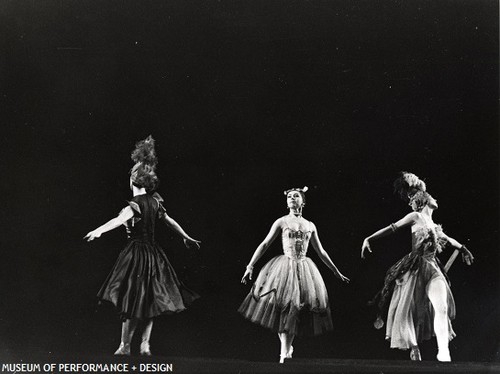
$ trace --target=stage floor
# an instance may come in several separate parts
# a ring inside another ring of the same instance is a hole
[[[79,373],[106,372],[148,373],[155,372],[190,373],[341,373],[374,373],[378,374],[395,373],[500,373],[500,363],[462,362],[441,363],[436,361],[425,361],[417,362],[405,361],[330,359],[309,359],[301,358],[288,360],[283,364],[222,358],[165,357],[160,356],[148,357],[135,356],[125,357],[116,357],[107,355],[97,356],[88,356],[77,354],[68,355],[12,354],[3,354],[0,363],[0,372],[11,372],[5,364],[11,365],[22,364],[34,365],[38,364],[41,372],[45,372],[44,365],[55,364],[53,372],[58,373],[81,372]],[[90,364],[110,365],[115,364],[128,364],[127,371],[95,371]],[[79,364],[84,366],[75,366]]]

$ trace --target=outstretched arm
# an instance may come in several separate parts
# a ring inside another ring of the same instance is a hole
[[[164,212],[161,217],[162,221],[171,229],[182,237],[187,248],[194,246],[198,249],[200,248],[200,244],[201,242],[190,237],[182,228],[178,223],[165,212]]]
[[[269,232],[263,242],[258,246],[253,255],[249,263],[246,268],[246,270],[242,278],[241,282],[246,284],[247,278],[252,281],[253,267],[255,264],[262,256],[275,239],[277,235],[281,230],[281,219],[277,219],[273,224]]]
[[[361,258],[364,259],[366,250],[371,253],[372,251],[370,247],[370,240],[377,239],[386,236],[405,226],[414,224],[418,218],[418,213],[413,212],[408,214],[397,222],[390,225],[377,231],[368,237],[364,239],[362,246],[361,253]]]
[[[315,225],[311,222],[313,229],[311,238],[311,242],[313,247],[317,253],[320,258],[335,275],[336,277],[345,282],[351,281],[341,273],[333,262],[328,254],[324,249],[319,239],[319,236],[316,229]]]
[[[90,232],[83,238],[88,240],[86,241],[91,241],[95,239],[100,237],[104,233],[110,231],[120,226],[133,217],[134,214],[132,208],[128,206],[122,210],[118,216],[112,219],[103,225],[94,230]]]

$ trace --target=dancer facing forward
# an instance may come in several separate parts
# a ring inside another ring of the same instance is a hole
[[[374,324],[378,330],[383,327],[382,314],[387,312],[386,340],[390,340],[391,348],[410,349],[410,359],[421,360],[418,342],[430,339],[435,334],[439,350],[437,356],[438,361],[451,361],[449,350],[449,342],[455,335],[450,322],[455,316],[455,305],[446,274],[436,256],[447,243],[460,251],[464,262],[471,266],[474,258],[467,248],[443,232],[441,226],[434,223],[431,215],[438,208],[437,201],[427,192],[425,183],[412,173],[402,172],[400,177],[394,183],[395,189],[403,199],[408,201],[414,212],[410,213],[398,221],[376,232],[365,239],[362,245],[361,258],[365,258],[365,251],[371,252],[370,241],[388,235],[406,226],[411,226],[412,238],[412,251],[391,267],[387,272],[384,282],[384,286],[371,303],[378,303],[379,314]],[[386,305],[391,297],[389,308]]]
[[[184,239],[184,244],[189,248],[199,248],[200,242],[188,236],[178,223],[168,216],[163,205],[163,200],[157,193],[153,193],[158,183],[158,179],[155,172],[157,161],[153,138],[151,136],[136,144],[136,148],[132,153],[132,160],[136,163],[131,171],[130,184],[134,197],[117,217],[84,236],[90,242],[104,233],[122,225],[126,226],[128,240],[127,244],[120,254],[113,268],[98,293],[98,299],[114,303],[123,322],[122,326],[121,343],[114,355],[130,355],[130,345],[135,329],[140,321],[144,326],[140,350],[141,355],[151,355],[149,342],[154,318],[162,314],[181,312],[199,296],[184,286],[178,279],[164,252],[155,241],[155,226],[158,218]]]
[[[291,212],[275,221],[263,242],[258,246],[251,259],[242,278],[241,282],[246,284],[247,278],[251,281],[254,265],[265,252],[277,236],[281,232],[284,254],[273,258],[262,268],[251,290],[239,308],[239,312],[246,318],[278,333],[281,344],[280,364],[287,358],[291,358],[293,350],[292,344],[296,335],[318,335],[333,328],[326,286],[316,266],[310,258],[306,257],[308,246],[310,241],[321,259],[339,279],[345,282],[349,282],[348,278],[342,275],[321,245],[315,225],[302,217],[302,210],[305,204],[305,194],[307,187],[302,188],[294,188],[284,192],[287,198],[287,207]]]

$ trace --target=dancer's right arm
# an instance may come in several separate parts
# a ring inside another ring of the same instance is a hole
[[[100,237],[104,233],[110,231],[120,226],[126,222],[134,216],[134,213],[131,207],[128,206],[122,210],[118,216],[112,219],[103,225],[94,230],[90,232],[83,238],[88,240],[86,241],[91,241],[95,239]]]
[[[390,225],[377,231],[368,237],[364,239],[362,246],[361,253],[361,258],[364,259],[365,257],[365,251],[372,252],[370,245],[371,240],[380,238],[391,234],[401,228],[408,225],[413,225],[417,221],[419,217],[419,213],[413,212],[408,214],[397,222]]]
[[[241,282],[246,284],[247,278],[252,281],[253,267],[254,265],[266,251],[281,230],[281,218],[274,222],[268,234],[262,243],[258,246],[253,255],[249,263],[246,268],[246,270],[242,278]]]

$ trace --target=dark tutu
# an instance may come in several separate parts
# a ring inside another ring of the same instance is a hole
[[[442,279],[446,286],[448,311],[449,339],[455,337],[451,322],[455,317],[455,305],[447,277],[442,269],[439,261],[436,257],[436,252],[441,251],[442,244],[440,238],[441,229],[438,225],[436,229],[422,228],[413,232],[412,252],[401,259],[388,270],[384,282],[384,286],[372,302],[378,301],[379,317],[387,312],[386,340],[390,340],[390,348],[407,349],[411,348],[413,342],[419,342],[430,339],[434,335],[434,312],[433,307],[427,295],[427,290],[430,282],[437,278]]]
[[[162,207],[158,200],[150,195],[141,195],[135,197],[130,203],[135,215],[127,227],[129,235],[129,241],[124,249],[120,253],[118,259],[97,295],[99,300],[111,302],[115,305],[122,319],[148,319],[164,314],[181,312],[200,296],[190,290],[179,281],[165,253],[154,241],[154,222],[158,212]]]
[[[279,333],[287,333],[297,335],[317,335],[333,329],[330,307],[329,306],[327,289],[317,267],[310,258],[304,257],[297,259],[292,256],[280,255],[270,260],[261,270],[251,290],[239,308],[239,312],[246,318],[255,323]]]
[[[164,314],[181,312],[195,300],[199,297],[196,293],[184,286],[178,279],[172,267],[162,249],[157,245],[132,240],[120,254],[111,272],[98,293],[98,299],[111,302],[116,306],[122,319],[129,319],[133,318],[146,319],[155,317]]]

